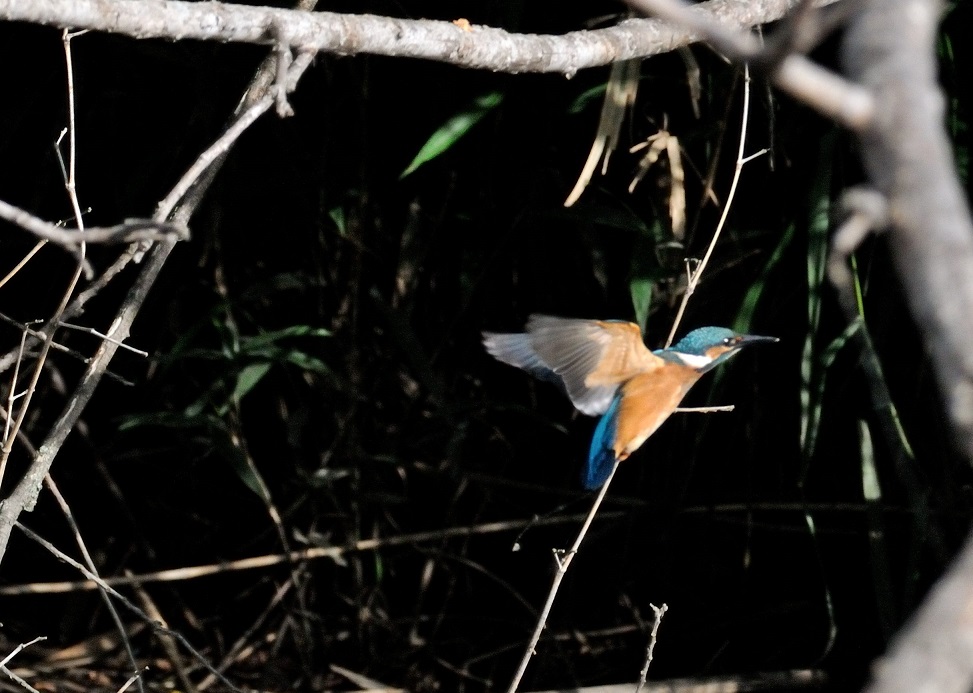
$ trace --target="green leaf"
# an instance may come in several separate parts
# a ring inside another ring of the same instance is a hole
[[[888,640],[893,634],[899,621],[896,605],[895,591],[891,579],[892,572],[889,557],[890,550],[882,504],[882,493],[874,456],[874,448],[870,431],[865,421],[859,419],[860,447],[863,492],[867,509],[866,516],[871,570],[878,617],[883,633]]]
[[[607,88],[607,81],[590,88],[578,95],[568,108],[568,113],[574,115],[582,112],[592,105],[596,105],[602,101]]]
[[[882,494],[874,457],[874,448],[867,424],[859,419],[860,446],[863,494],[866,501],[873,503],[881,500]]]
[[[749,332],[753,316],[770,276],[781,260],[785,251],[792,241],[795,234],[795,225],[791,224],[785,230],[758,278],[748,289],[733,324],[733,330],[743,333]]]
[[[204,411],[212,406],[209,401],[208,397],[204,396],[197,399],[185,408],[181,415],[188,421],[194,421],[203,415]]]
[[[331,332],[323,328],[317,328],[307,325],[294,325],[283,329],[262,333],[257,335],[241,337],[240,342],[240,348],[243,353],[269,345],[286,338],[303,337],[331,337]]]
[[[228,435],[224,437],[217,437],[217,448],[225,459],[229,461],[238,478],[252,491],[268,505],[272,502],[268,488],[258,470],[248,459],[243,450],[233,444]]]
[[[231,398],[234,403],[239,404],[242,398],[260,382],[270,369],[273,364],[265,362],[260,362],[246,365],[236,377],[236,381],[234,387]]]
[[[812,388],[808,390],[807,406],[803,412],[802,419],[804,435],[803,446],[805,461],[802,465],[801,479],[803,479],[808,467],[809,461],[816,449],[822,415],[827,373],[840,352],[863,327],[863,323],[858,320],[849,324],[841,334],[829,343],[820,356],[820,373]]]
[[[638,229],[631,262],[629,289],[636,320],[644,336],[647,332],[647,322],[651,307],[652,296],[655,283],[665,278],[663,269],[660,267],[657,254],[658,247],[666,242],[666,233],[662,220],[656,219],[651,226],[641,225]]]
[[[646,277],[636,277],[631,280],[629,288],[635,313],[636,322],[644,334],[651,304],[653,283],[653,279]]]
[[[332,374],[332,370],[321,360],[304,352],[296,350],[292,350],[284,353],[284,359],[305,371],[309,371],[324,375],[328,375]]]
[[[400,176],[400,180],[409,175],[422,165],[446,152],[474,126],[490,112],[502,103],[504,96],[499,92],[491,92],[477,98],[469,109],[454,116],[448,120],[427,140],[413,160]]]
[[[178,413],[161,412],[163,413],[135,414],[125,416],[120,422],[118,426],[118,431],[123,431],[145,426],[156,426],[170,428],[188,428],[194,425],[193,421]]]
[[[328,211],[328,215],[337,229],[340,236],[347,237],[347,221],[344,209],[341,207],[334,207]]]
[[[818,563],[818,567],[823,579],[823,599],[828,622],[828,636],[821,655],[826,655],[833,648],[837,635],[837,624],[835,616],[834,603],[830,586],[824,572],[820,546],[820,541],[812,515],[809,511],[805,511],[804,516],[810,537],[813,543],[815,556]]]
[[[831,169],[833,165],[836,136],[833,132],[824,139],[820,148],[818,166],[812,193],[810,214],[808,222],[807,275],[807,331],[802,351],[800,404],[801,408],[800,446],[802,451],[803,465],[799,483],[803,484],[810,462],[810,450],[808,443],[811,426],[814,422],[812,412],[817,405],[812,399],[817,379],[824,375],[815,368],[815,341],[819,331],[822,296],[824,292],[825,267],[828,251],[828,233],[830,225],[831,189]]]

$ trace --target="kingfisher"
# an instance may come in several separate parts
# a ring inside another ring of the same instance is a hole
[[[585,489],[599,489],[607,480],[616,462],[624,460],[642,445],[676,409],[687,393],[703,374],[729,359],[744,347],[758,342],[778,342],[776,337],[740,334],[723,327],[704,327],[693,330],[671,347],[652,351],[645,346],[639,326],[626,321],[575,319],[536,314],[530,316],[523,333],[482,333],[486,351],[499,360],[559,386],[582,414],[602,416],[595,429],[583,478]]]

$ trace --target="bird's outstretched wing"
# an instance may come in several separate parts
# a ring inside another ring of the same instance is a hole
[[[638,325],[626,322],[571,319],[542,315],[532,315],[528,321],[525,333],[508,334],[484,333],[484,344],[488,352],[499,360],[523,369],[540,378],[556,382],[562,386],[576,408],[588,415],[603,414],[608,408],[619,385],[640,373],[652,371],[664,364],[663,360],[648,350],[643,343]]]

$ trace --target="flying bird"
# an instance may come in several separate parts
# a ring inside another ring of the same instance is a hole
[[[487,351],[498,360],[522,369],[541,379],[552,381],[564,391],[578,410],[587,415],[602,415],[594,433],[583,478],[585,489],[599,489],[608,479],[616,461],[624,460],[642,445],[676,409],[689,390],[703,374],[729,359],[745,346],[760,342],[778,342],[776,337],[738,334],[723,327],[703,327],[692,331],[671,347],[651,352],[644,344],[639,326],[630,322],[575,319],[535,314],[529,317],[524,333],[507,334],[483,332],[483,342]]]

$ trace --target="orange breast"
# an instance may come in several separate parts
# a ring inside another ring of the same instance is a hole
[[[674,411],[692,386],[701,375],[690,367],[669,363],[653,372],[637,375],[622,386],[623,395],[620,406],[614,446],[615,453],[618,459],[624,459],[637,449]]]

